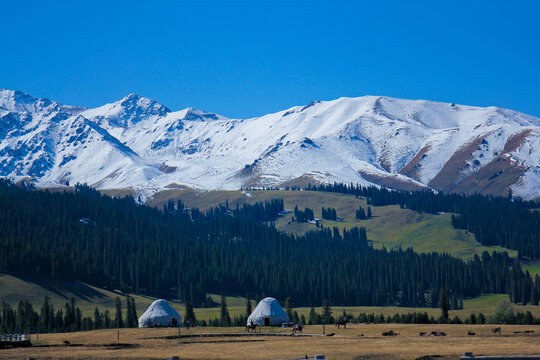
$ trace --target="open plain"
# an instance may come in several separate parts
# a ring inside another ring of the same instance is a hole
[[[323,326],[305,326],[303,336],[292,336],[289,328],[262,328],[260,334],[247,334],[243,328],[196,328],[188,330],[184,328],[180,330],[171,328],[127,329],[116,330],[104,330],[84,332],[51,334],[32,335],[33,347],[0,350],[0,359],[93,359],[97,358],[118,359],[168,359],[175,355],[182,359],[291,359],[312,357],[316,354],[325,354],[327,359],[416,359],[422,357],[456,359],[465,352],[471,352],[476,355],[527,355],[540,354],[540,327],[529,325],[502,325],[502,334],[493,334],[491,329],[496,325],[351,324],[347,329],[338,329],[331,325],[325,325],[326,336],[322,336]],[[445,332],[448,336],[419,336],[420,332],[432,333],[432,331]],[[395,336],[382,336],[382,332],[391,330],[400,334]],[[475,336],[468,336],[467,331],[475,332]]]

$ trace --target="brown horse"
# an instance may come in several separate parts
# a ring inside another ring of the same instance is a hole
[[[341,318],[335,323],[337,324],[335,324],[337,328],[341,328],[340,327],[342,324],[346,330],[346,327],[349,322],[349,321],[350,320]]]
[[[295,324],[292,330],[293,335],[294,334],[299,333],[302,333],[303,329],[303,325],[299,324]]]

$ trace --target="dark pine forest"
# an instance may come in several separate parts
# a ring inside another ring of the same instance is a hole
[[[112,199],[86,186],[77,186],[73,192],[37,191],[16,186],[6,181],[0,181],[0,271],[33,279],[80,280],[96,286],[183,300],[199,306],[205,302],[207,293],[221,293],[243,296],[247,293],[269,295],[282,299],[292,297],[298,306],[318,306],[324,298],[336,305],[438,306],[438,296],[440,288],[445,287],[452,298],[472,297],[485,293],[508,293],[515,303],[537,303],[540,289],[540,279],[522,271],[518,261],[511,260],[506,253],[485,254],[468,262],[445,254],[419,254],[409,250],[374,250],[368,244],[365,229],[357,228],[342,232],[327,228],[317,229],[302,235],[286,234],[275,229],[272,223],[283,210],[283,200],[275,200],[239,207],[220,206],[205,212],[187,208],[180,202],[169,202],[162,210],[138,204],[131,197]],[[480,239],[486,238],[493,242],[503,241],[509,235],[504,230],[493,240],[482,224],[496,216],[500,204],[508,217],[531,215],[531,219],[508,226],[527,231],[506,241],[524,255],[538,256],[538,223],[532,223],[537,215],[527,209],[527,203],[483,197],[470,198],[420,193],[414,196],[398,195],[382,190],[365,189],[360,195],[369,197],[371,207],[395,202],[418,211],[432,212],[458,210],[455,225],[469,229]],[[487,220],[475,220],[480,216],[472,211],[482,206]],[[320,191],[337,191],[337,188],[320,189]]]

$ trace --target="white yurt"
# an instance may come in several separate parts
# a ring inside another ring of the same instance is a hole
[[[149,307],[142,315],[139,319],[139,327],[153,327],[157,326],[162,327],[176,327],[181,326],[181,317],[178,313],[166,300],[162,299],[158,299],[152,303]]]
[[[259,302],[259,303],[248,318],[247,323],[248,325],[252,323],[261,326],[268,326],[281,325],[282,323],[289,322],[289,317],[276,299],[268,297]]]

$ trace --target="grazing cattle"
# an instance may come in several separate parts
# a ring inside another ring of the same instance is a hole
[[[395,332],[391,330],[390,331],[384,332],[383,331],[382,336],[396,336],[400,334]]]
[[[430,335],[433,336],[446,336],[446,333],[444,332],[440,332],[432,331]]]
[[[295,324],[292,330],[293,335],[294,334],[299,333],[302,333],[303,329],[303,325],[299,324]]]
[[[496,327],[498,328],[492,328],[492,332],[495,334],[497,333],[501,334],[501,327]]]
[[[475,332],[470,331],[466,331],[468,332],[468,336],[475,336],[476,335]]]
[[[421,332],[420,331],[419,336],[427,336],[429,335],[425,332]]]
[[[246,325],[246,331],[249,332],[251,331],[249,330],[253,330],[253,332],[256,332],[257,324],[251,323]]]

